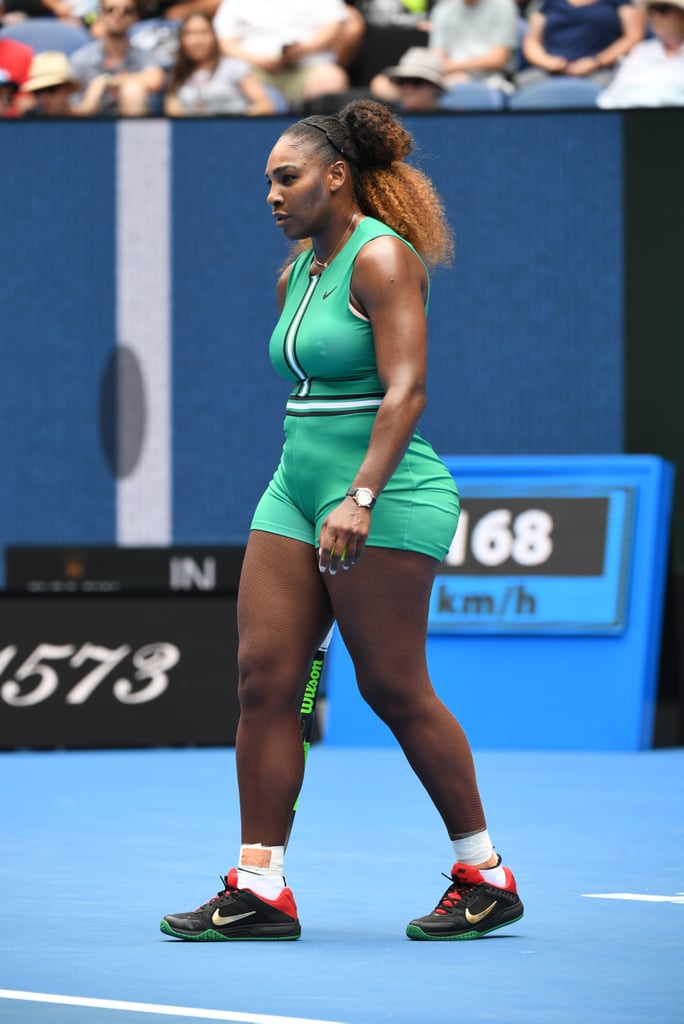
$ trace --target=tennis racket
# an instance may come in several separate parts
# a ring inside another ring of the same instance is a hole
[[[300,729],[303,745],[305,766],[308,757],[315,720],[315,711],[324,661],[332,638],[334,627],[334,623],[314,656],[300,707]],[[287,847],[299,801],[299,794],[293,806],[285,842],[285,848]]]

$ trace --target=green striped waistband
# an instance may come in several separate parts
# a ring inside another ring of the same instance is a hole
[[[376,412],[384,397],[382,392],[365,394],[344,394],[292,396],[288,399],[286,406],[286,415],[299,416],[343,415],[358,413]]]

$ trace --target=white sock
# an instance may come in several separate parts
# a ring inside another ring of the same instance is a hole
[[[487,883],[498,887],[505,888],[506,884],[506,875],[503,867],[500,864],[492,868],[486,869],[479,869],[481,874]]]
[[[237,871],[239,888],[248,888],[257,894],[268,899],[276,899],[285,886],[284,871],[284,846],[269,847],[259,844],[243,844],[241,848]]]

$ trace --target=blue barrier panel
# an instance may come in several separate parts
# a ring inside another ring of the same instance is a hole
[[[650,747],[652,740],[674,473],[672,465],[655,456],[541,456],[537,457],[448,457],[447,463],[462,493],[462,516],[454,541],[437,578],[432,596],[427,653],[436,690],[465,727],[474,748],[630,750]],[[329,705],[325,742],[337,746],[384,746],[394,741],[388,729],[374,716],[357,693],[351,659],[338,634],[329,651],[327,673]]]
[[[180,122],[152,118],[142,121],[41,123],[0,121],[0,192],[13,198],[3,207],[0,348],[0,465],[4,499],[0,504],[0,589],[5,585],[3,551],[16,545],[244,544],[254,506],[278,462],[288,384],[273,373],[266,350],[276,316],[275,285],[288,245],[270,218],[263,172],[268,153],[286,122],[279,118],[186,119]],[[447,451],[455,437],[462,453],[610,453],[623,449],[623,114],[589,110],[575,116],[474,114],[465,118],[428,115],[406,119],[416,139],[416,161],[434,180],[456,232],[457,256],[453,268],[435,275],[430,307],[429,371],[430,399],[420,429],[438,450]]]
[[[0,413],[0,470],[3,482],[3,499],[0,503],[0,548],[17,541],[63,543],[78,537],[83,544],[111,538],[116,528],[115,483],[103,452],[103,424],[114,419],[102,410],[102,382],[109,359],[116,346],[115,237],[115,128],[109,123],[80,124],[7,121],[11,134],[1,131],[0,193],[4,196],[1,245],[5,270],[0,285]],[[0,588],[4,568],[0,563]]]

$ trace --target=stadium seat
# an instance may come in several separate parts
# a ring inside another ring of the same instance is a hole
[[[592,80],[567,76],[551,77],[520,86],[508,99],[507,107],[512,110],[549,109],[549,108],[562,109],[595,108],[597,97],[602,87]]]
[[[43,17],[34,17],[4,27],[1,34],[5,38],[12,39],[23,43],[31,47],[35,53],[50,51],[60,51],[68,55],[93,39],[87,29],[55,18]]]
[[[464,82],[450,86],[448,91],[444,93],[439,102],[439,109],[454,111],[469,110],[501,110],[505,105],[505,95],[501,90],[489,87],[484,82],[474,81]]]

